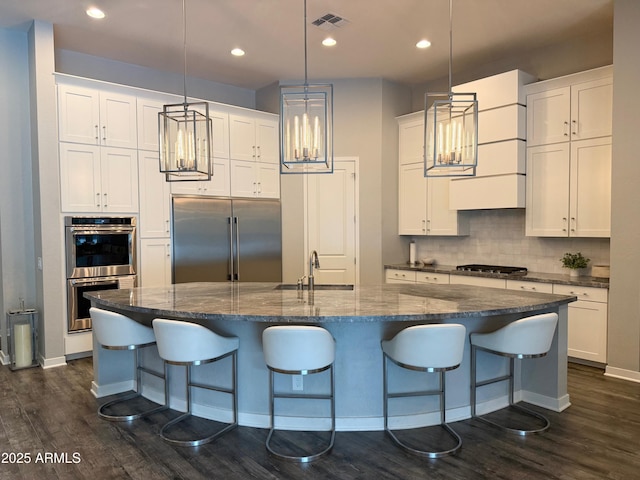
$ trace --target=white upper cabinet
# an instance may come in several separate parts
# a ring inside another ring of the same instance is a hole
[[[66,212],[97,212],[120,213],[138,213],[138,177],[137,152],[129,149],[105,148],[89,145],[60,143],[61,200],[61,211]]]
[[[58,85],[59,141],[125,148],[137,148],[137,129],[136,96],[101,91],[69,85]]]
[[[611,136],[594,139],[532,147],[528,149],[527,184],[526,235],[545,237],[610,237],[611,208]]]
[[[542,82],[529,86],[527,100],[527,145],[533,146],[607,136],[612,134],[612,78],[610,66],[591,71]]]
[[[138,148],[141,150],[154,151],[159,152],[159,119],[158,115],[163,109],[163,103],[158,101],[151,100],[143,98],[138,98],[137,102],[138,142]],[[159,169],[159,160],[158,167]]]
[[[232,160],[238,160],[271,163],[279,163],[279,126],[277,118],[269,115],[257,113],[252,116],[248,114],[247,115],[229,114],[229,155]]]
[[[424,115],[422,114],[415,115],[410,119],[399,123],[399,164],[402,165],[424,162]]]
[[[231,196],[236,197],[250,197],[273,198],[279,198],[280,194],[280,173],[278,164],[247,161],[231,160],[230,165],[231,189]]]
[[[468,235],[468,227],[466,219],[461,217],[456,210],[451,209],[449,201],[451,184],[449,178],[432,178],[428,179],[424,177],[423,148],[423,128],[424,122],[423,111],[398,118],[399,126],[399,191],[398,234],[403,235],[422,235],[447,236]]]
[[[165,175],[159,172],[158,152],[144,151],[140,150],[138,154],[139,172],[140,217],[138,227],[141,238],[156,237],[161,238],[170,237],[170,183],[165,181]]]
[[[604,67],[539,83],[528,86],[527,192],[526,205],[526,236],[610,237],[611,217],[611,145],[612,119],[612,67]]]

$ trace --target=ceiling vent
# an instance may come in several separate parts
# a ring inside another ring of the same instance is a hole
[[[330,13],[328,13],[313,21],[312,25],[316,26],[324,30],[333,30],[333,29],[345,26],[349,23],[349,21],[337,15]]]

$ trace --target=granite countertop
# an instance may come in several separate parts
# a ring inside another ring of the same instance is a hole
[[[388,264],[383,267],[388,268],[403,270],[429,272],[481,277],[548,283],[604,288],[609,288],[609,279],[589,276],[572,277],[567,274],[555,274],[529,271],[525,274],[504,274],[480,272],[462,271],[456,270],[456,266],[444,265],[424,265],[420,264],[413,266],[408,264]]]
[[[576,300],[575,296],[558,295],[461,285],[400,284],[386,284],[366,286],[356,286],[351,290],[316,290],[310,297],[307,291],[281,290],[278,283],[190,283],[165,286],[87,292],[83,295],[96,306],[114,309],[121,312],[189,319],[297,323],[408,321],[436,321],[449,318],[476,317],[547,310]]]

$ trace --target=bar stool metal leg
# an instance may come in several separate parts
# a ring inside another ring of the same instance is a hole
[[[516,356],[512,355],[502,355],[493,351],[485,350],[489,353],[493,353],[503,356],[508,356],[509,360],[509,375],[499,377],[479,382],[477,380],[477,363],[476,359],[478,348],[472,344],[471,349],[471,411],[472,417],[484,423],[491,425],[504,431],[522,436],[541,433],[549,429],[550,425],[550,421],[544,416],[530,409],[517,404],[514,400],[514,365]],[[484,416],[478,416],[476,412],[477,400],[477,388],[483,386],[498,382],[508,380],[509,384],[509,408],[510,408],[524,415],[536,418],[542,422],[542,426],[538,428],[522,429],[509,427],[489,419]]]
[[[210,442],[238,426],[237,379],[237,349],[228,354],[213,360],[215,361],[220,360],[228,356],[232,357],[232,388],[228,388],[206,385],[198,383],[191,382],[191,373],[192,364],[185,365],[186,371],[186,390],[187,412],[166,423],[162,428],[160,432],[160,437],[169,443],[179,446],[190,447],[202,445]],[[200,438],[183,440],[171,437],[167,432],[170,428],[184,421],[192,416],[191,388],[194,387],[226,393],[232,395],[233,407],[233,422],[228,424],[211,434]],[[165,364],[170,363],[178,363],[176,362],[165,362]]]
[[[335,440],[335,375],[333,365],[329,365],[330,375],[330,395],[308,395],[276,394],[274,382],[275,373],[274,369],[270,369],[270,416],[271,422],[270,429],[265,444],[267,449],[270,454],[280,459],[291,462],[302,463],[307,463],[315,460],[327,454],[332,450]],[[301,456],[297,456],[287,455],[277,451],[271,444],[272,438],[275,431],[274,419],[275,409],[275,398],[304,398],[330,400],[331,420],[330,438],[326,447],[319,451]],[[311,373],[319,373],[317,372],[308,372]]]
[[[424,391],[405,393],[389,393],[388,388],[388,373],[389,357],[384,353],[383,379],[384,399],[383,411],[384,419],[384,427],[385,431],[396,444],[404,450],[412,454],[429,458],[439,458],[457,453],[462,448],[462,439],[446,422],[446,394],[445,369],[431,369],[438,373],[439,386],[437,390]],[[388,400],[391,398],[399,398],[411,396],[428,396],[431,395],[438,395],[440,400],[440,425],[449,436],[454,439],[455,444],[452,448],[436,451],[430,451],[413,448],[400,440],[392,430],[388,427]]]
[[[132,421],[156,413],[163,411],[167,409],[168,397],[166,393],[168,383],[165,370],[165,377],[158,373],[145,367],[140,366],[140,349],[150,345],[144,345],[133,348],[135,350],[134,359],[134,369],[136,380],[136,386],[134,392],[119,397],[102,405],[98,409],[98,415],[102,418],[109,421]],[[160,378],[164,378],[165,382],[165,404],[136,413],[118,415],[106,413],[107,410],[115,405],[121,404],[143,396],[140,390],[141,382],[141,372],[150,374]]]

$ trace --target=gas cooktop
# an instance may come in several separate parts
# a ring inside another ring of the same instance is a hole
[[[503,274],[516,275],[525,275],[527,272],[527,268],[523,267],[503,266],[492,265],[474,264],[470,264],[466,265],[458,265],[455,270],[462,271]]]

